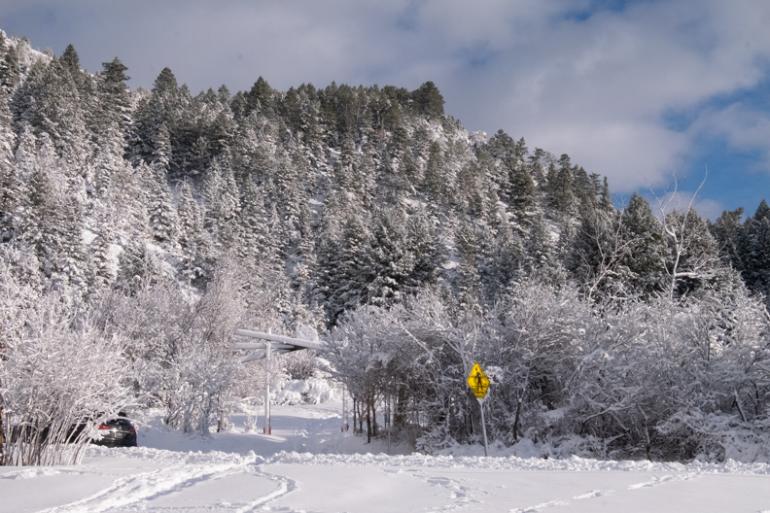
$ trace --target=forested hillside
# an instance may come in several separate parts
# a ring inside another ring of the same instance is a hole
[[[5,284],[5,345],[22,344],[25,328],[10,317],[42,307],[39,298],[56,297],[54,309],[68,329],[81,330],[84,312],[93,317],[90,328],[127,338],[130,368],[141,367],[134,390],[153,390],[147,402],[169,406],[169,424],[204,429],[225,407],[217,401],[232,391],[234,369],[219,344],[228,337],[227,328],[244,321],[290,334],[327,333],[333,345],[329,356],[353,395],[371,436],[377,436],[376,410],[385,409],[386,428],[403,433],[416,429],[419,446],[428,451],[451,443],[476,440],[479,426],[461,377],[475,358],[497,368],[490,415],[492,438],[504,443],[580,438],[569,451],[687,457],[704,452],[724,458],[737,428],[743,442],[765,428],[770,381],[767,370],[768,319],[763,296],[770,290],[770,208],[764,201],[744,222],[742,211],[727,212],[712,224],[691,212],[658,211],[636,194],[620,209],[613,205],[606,180],[563,155],[557,157],[500,131],[490,137],[469,131],[445,112],[441,93],[431,81],[412,91],[393,86],[302,85],[278,92],[260,77],[249,91],[191,91],[164,68],[149,91],[128,89],[129,71],[116,57],[95,76],[81,69],[75,48],[50,57],[0,33],[0,270]],[[163,332],[174,319],[182,319],[191,344],[220,356],[215,371],[200,362],[171,379],[163,372],[188,356],[166,347],[180,335]],[[201,384],[215,397],[195,411],[180,406],[194,399],[176,396],[182,385],[209,372],[222,381]],[[224,317],[217,330],[195,324],[201,310],[211,326]]]

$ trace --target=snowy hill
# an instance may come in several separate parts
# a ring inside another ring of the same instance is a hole
[[[545,455],[648,459],[768,461],[770,445],[770,321],[766,299],[770,286],[770,208],[764,201],[752,217],[729,211],[711,224],[693,212],[656,212],[637,194],[620,210],[613,205],[608,182],[564,155],[557,156],[499,131],[491,136],[470,132],[444,111],[444,97],[431,81],[411,91],[397,86],[301,85],[281,92],[259,77],[249,91],[209,90],[193,93],[165,67],[147,92],[130,91],[125,64],[115,58],[94,75],[84,71],[73,46],[52,58],[3,35],[0,39],[0,393],[5,463],[56,464],[75,459],[58,450],[70,424],[130,408],[162,410],[165,427],[206,436],[261,388],[262,367],[232,349],[233,331],[242,326],[329,341],[324,356],[335,379],[351,393],[354,431],[371,443],[393,438],[423,453],[472,450],[480,444],[479,406],[464,383],[474,361],[489,369],[493,387],[484,405],[491,442],[503,448],[528,446]],[[273,372],[304,380],[316,372],[316,361],[282,360]],[[25,418],[34,452],[10,435]]]

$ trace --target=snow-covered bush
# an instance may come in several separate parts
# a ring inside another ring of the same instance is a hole
[[[317,359],[314,351],[296,351],[281,357],[281,363],[286,373],[291,379],[300,380],[308,379],[314,376],[317,370]]]
[[[2,462],[7,465],[37,465],[70,464],[78,460],[83,446],[89,441],[95,425],[128,406],[132,400],[127,378],[130,369],[123,355],[127,340],[117,334],[108,335],[98,328],[89,316],[79,315],[69,310],[60,294],[39,295],[15,282],[6,270],[0,269],[0,425],[2,429]]]
[[[631,297],[598,306],[582,298],[577,289],[567,284],[557,288],[534,281],[523,281],[512,288],[507,298],[485,314],[463,313],[436,291],[426,291],[390,308],[366,306],[343,317],[332,334],[329,359],[362,409],[356,413],[370,424],[370,434],[377,434],[373,412],[382,409],[387,423],[391,408],[393,427],[419,428],[417,447],[425,452],[444,448],[456,443],[479,442],[478,406],[464,383],[473,360],[490,370],[492,386],[484,405],[490,439],[510,446],[526,438],[561,455],[571,451],[594,456],[669,458],[766,458],[763,452],[747,449],[764,441],[770,393],[769,353],[770,321],[761,298],[751,297],[740,282],[723,283],[715,290],[704,288],[688,298],[659,297],[642,300]]]
[[[166,410],[165,420],[168,425],[189,432],[208,433],[211,421],[216,421],[223,425],[237,371],[238,361],[231,347],[233,331],[239,327],[244,314],[243,286],[232,266],[221,265],[217,270],[202,297],[187,297],[177,283],[171,282],[148,283],[131,296],[118,293],[109,297],[103,306],[104,315],[103,322],[108,330],[123,334],[132,341],[127,353],[137,368],[135,387],[147,404],[161,406]]]

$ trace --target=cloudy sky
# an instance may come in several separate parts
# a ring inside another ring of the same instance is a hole
[[[770,2],[745,0],[622,1],[618,0],[297,0],[269,1],[247,0],[0,0],[0,27],[12,35],[29,37],[34,47],[51,49],[58,55],[71,41],[89,70],[98,71],[100,63],[117,55],[128,65],[133,85],[149,87],[162,67],[168,66],[195,91],[224,83],[233,90],[249,88],[260,74],[279,89],[309,81],[319,87],[332,82],[391,84],[412,88],[427,80],[435,81],[446,98],[446,109],[469,129],[493,132],[499,128],[557,154],[566,152],[586,168],[608,176],[620,203],[634,191],[661,198],[676,189],[675,202],[687,197],[709,171],[697,207],[711,218],[723,209],[744,206],[751,213],[770,188]]]

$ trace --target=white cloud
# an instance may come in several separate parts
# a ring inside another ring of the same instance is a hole
[[[756,163],[757,168],[766,171],[770,170],[770,115],[766,112],[759,111],[751,108],[742,102],[734,102],[720,108],[708,109],[701,113],[688,130],[693,137],[716,137],[724,139],[731,148],[741,151],[758,152],[761,156],[761,160]]]
[[[699,197],[695,191],[677,191],[670,192],[654,200],[651,205],[656,216],[660,218],[664,213],[668,214],[672,212],[686,212],[691,206],[702,217],[707,219],[714,220],[725,210],[724,205],[718,201],[713,199]]]
[[[763,77],[770,50],[770,2],[744,0],[684,2],[651,1],[631,4],[624,11],[601,11],[582,21],[568,14],[590,7],[591,0],[489,0],[481,3],[456,0],[397,0],[385,2],[350,0],[275,2],[238,0],[227,2],[137,0],[125,3],[72,0],[65,6],[55,0],[4,0],[0,6],[0,19],[19,20],[16,26],[41,45],[61,50],[71,39],[91,67],[118,54],[128,64],[136,82],[148,86],[163,66],[169,66],[195,90],[224,83],[236,89],[248,88],[259,74],[281,89],[307,81],[322,86],[330,82],[389,83],[412,88],[427,80],[434,80],[445,94],[448,111],[461,119],[468,128],[492,131],[501,128],[549,151],[570,153],[574,161],[610,177],[613,190],[624,192],[666,184],[688,156],[699,133],[697,128],[680,133],[664,125],[664,114],[682,109],[697,109],[712,97],[755,86]],[[737,145],[759,145],[768,126],[750,124],[751,112],[709,112],[724,127],[720,133]],[[48,13],[41,24],[32,15],[42,10]],[[703,118],[697,126],[704,127],[709,119]]]

